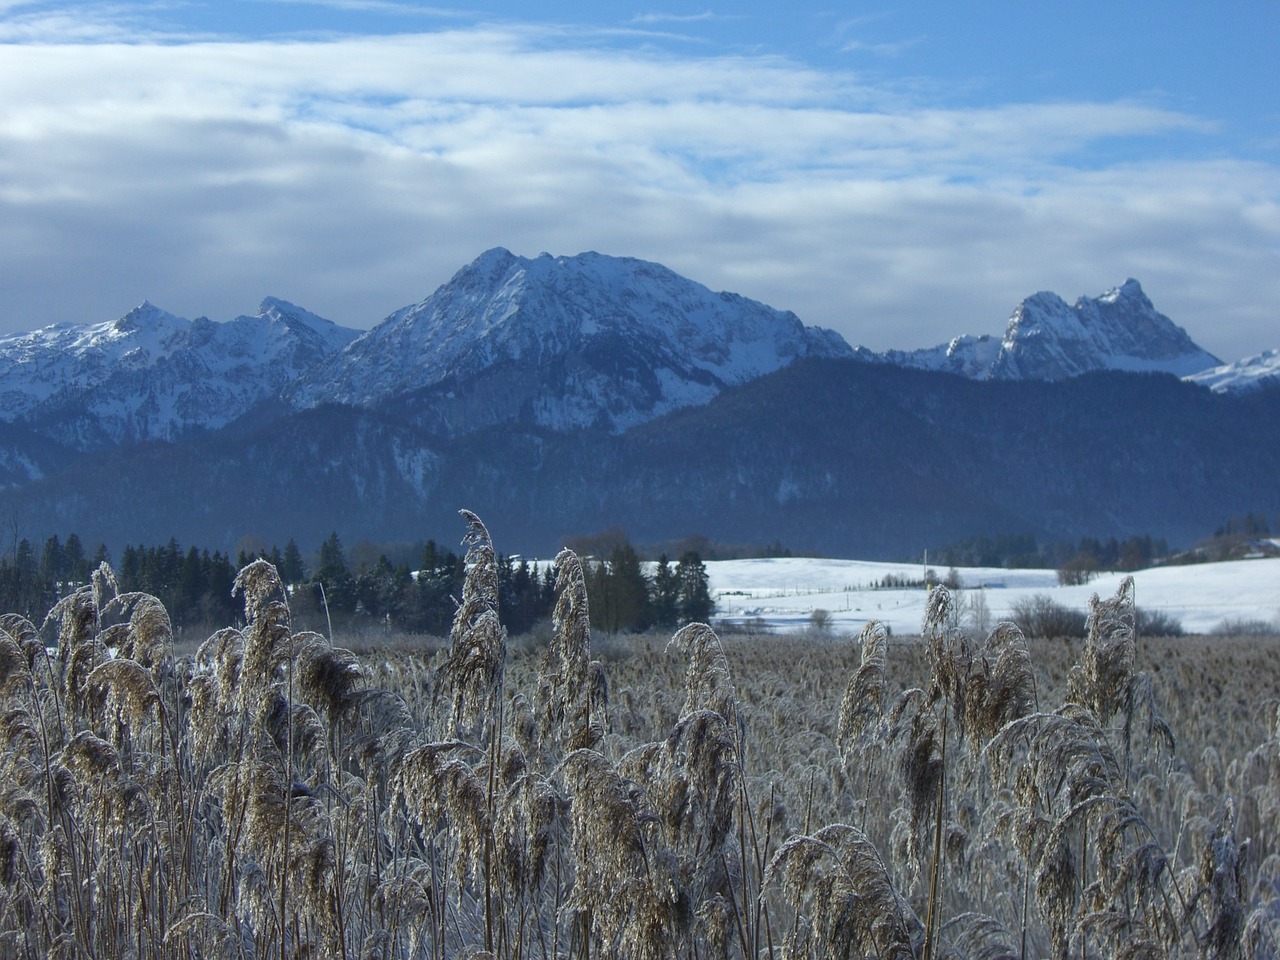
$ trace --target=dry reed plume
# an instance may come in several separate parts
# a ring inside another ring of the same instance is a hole
[[[544,649],[511,651],[500,614],[498,557],[485,524],[465,510],[466,577],[446,646],[437,655],[387,652],[363,658],[293,624],[289,596],[272,564],[256,560],[235,578],[244,622],[214,632],[191,656],[177,654],[167,611],[155,596],[119,593],[109,566],[58,602],[41,626],[14,615],[0,616],[0,952],[16,958],[500,958],[715,960],[774,958],[1199,958],[1257,960],[1280,955],[1280,684],[1253,692],[1277,673],[1274,649],[1140,638],[1131,580],[1112,598],[1092,600],[1084,643],[1028,642],[1011,622],[969,637],[945,588],[934,588],[920,638],[894,639],[874,621],[854,640],[723,637],[707,623],[684,624],[666,644],[608,638],[594,650],[584,566],[571,550],[555,558],[557,605]]]

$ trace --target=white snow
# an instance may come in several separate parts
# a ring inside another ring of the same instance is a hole
[[[1254,389],[1269,381],[1280,382],[1280,349],[1274,349],[1230,363],[1184,377],[1185,380],[1205,386],[1219,393],[1239,392]]]
[[[453,378],[464,382],[496,364],[517,361],[532,383],[540,369],[567,363],[570,374],[533,407],[537,422],[554,430],[596,425],[603,410],[617,432],[681,407],[705,403],[725,385],[742,383],[778,369],[802,355],[851,355],[851,348],[833,333],[803,326],[796,316],[731,294],[718,294],[655,263],[588,252],[572,257],[522,258],[500,248],[487,251],[419,304],[395,312],[345,350],[303,376],[288,394],[299,407],[330,401],[369,406],[398,395],[434,387]],[[628,369],[638,363],[657,379],[661,395],[653,396]],[[593,342],[607,359],[594,358]]]
[[[358,335],[278,298],[267,297],[256,316],[241,316],[225,323],[178,317],[146,302],[115,321],[93,324],[57,324],[27,333],[0,337],[0,420],[49,415],[91,425],[91,431],[121,440],[175,437],[191,427],[220,428],[300,374],[323,355],[340,349]],[[60,439],[73,441],[79,426],[72,425]]]
[[[1096,370],[1116,370],[1132,372],[1165,372],[1184,377],[1220,363],[1218,359],[1197,346],[1184,330],[1156,310],[1136,280],[1130,280],[1096,298],[1080,297],[1073,306],[1052,292],[1039,292],[1021,301],[1009,319],[1002,337],[961,335],[945,345],[911,351],[890,351],[880,357],[886,362],[923,369],[945,371],[976,379],[1028,379],[1059,380]]]
[[[779,633],[808,631],[815,609],[828,611],[832,636],[855,634],[871,619],[881,620],[896,634],[919,633],[928,592],[923,587],[878,589],[873,584],[890,577],[913,581],[924,579],[924,565],[798,558],[707,561],[708,582],[717,605],[714,620],[756,624]],[[1137,606],[1145,611],[1163,613],[1179,621],[1187,633],[1211,633],[1226,620],[1261,620],[1280,628],[1280,557],[1142,570],[1133,573]],[[1102,573],[1086,586],[1059,587],[1054,570],[957,568],[961,600],[967,602],[980,591],[993,623],[1010,617],[1016,602],[1042,593],[1066,607],[1085,612],[1091,595],[1112,596],[1127,573]],[[949,569],[934,566],[937,577],[945,577]]]

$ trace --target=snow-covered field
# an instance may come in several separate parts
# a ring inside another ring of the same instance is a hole
[[[889,577],[919,582],[926,571],[922,565],[798,558],[709,561],[706,566],[716,607],[715,620],[754,624],[780,633],[810,630],[813,611],[820,609],[829,612],[829,630],[834,634],[858,633],[869,619],[879,619],[898,634],[919,632],[927,593],[922,587],[878,589],[872,585]],[[1171,615],[1190,633],[1211,633],[1226,620],[1262,620],[1280,629],[1280,557],[1151,569],[1134,572],[1136,601],[1140,609]],[[1113,596],[1125,574],[1101,573],[1085,586],[1059,586],[1054,570],[1009,570],[997,568],[957,568],[961,600],[968,604],[980,592],[992,622],[1009,618],[1016,601],[1044,593],[1057,603],[1084,612],[1091,595]],[[947,568],[935,568],[938,577],[947,576]]]

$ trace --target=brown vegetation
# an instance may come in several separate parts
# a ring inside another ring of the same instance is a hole
[[[357,656],[318,634],[293,629],[287,595],[272,564],[258,560],[238,573],[245,624],[217,631],[191,655],[176,654],[166,609],[148,594],[119,593],[108,567],[53,609],[42,628],[18,616],[0,617],[0,955],[17,957],[760,958],[1276,957],[1280,940],[1280,665],[1274,640],[1145,639],[1137,634],[1131,587],[1090,606],[1083,640],[1029,641],[1009,622],[978,638],[959,631],[946,588],[935,588],[920,638],[892,639],[874,622],[858,637],[723,637],[701,622],[606,650],[592,649],[586,577],[572,551],[558,556],[554,633],[539,647],[510,645],[499,617],[494,547],[480,518],[466,513],[467,578],[448,643],[436,653],[382,650]]]

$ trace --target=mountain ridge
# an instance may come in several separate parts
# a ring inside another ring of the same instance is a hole
[[[20,422],[57,443],[83,451],[148,440],[175,441],[191,431],[220,429],[280,391],[288,382],[358,334],[278,298],[264,298],[257,314],[218,324],[202,316],[188,321],[146,301],[117,320],[90,325],[57,324],[27,333],[0,337],[0,403],[9,422]]]
[[[0,340],[0,509],[32,526],[32,537],[73,530],[89,541],[154,536],[232,547],[240,535],[310,538],[318,524],[357,538],[392,537],[409,527],[444,523],[465,505],[509,527],[513,540],[546,549],[558,536],[623,522],[635,536],[656,541],[698,532],[734,540],[776,540],[833,553],[915,550],[922,538],[1032,531],[1053,537],[1150,533],[1173,541],[1239,512],[1280,510],[1276,485],[1280,388],[1182,382],[1172,373],[1131,370],[1214,360],[1153,307],[1135,280],[1072,307],[1051,293],[1029,296],[1015,311],[1004,337],[958,337],[925,362],[892,362],[785,312],[687,280],[659,264],[593,253],[525,258],[495,247],[420,302],[401,308],[367,332],[339,326],[284,300],[265,298],[256,315],[222,323],[176,317],[148,302],[109,324],[56,326]]]
[[[449,415],[434,417],[436,428],[453,435],[512,418],[560,431],[598,426],[619,432],[678,407],[705,403],[720,390],[772,371],[804,355],[851,356],[853,350],[835,333],[803,325],[798,317],[730,293],[716,293],[655,263],[588,252],[572,257],[520,257],[496,247],[466,266],[424,301],[399,310],[286,389],[285,399],[298,409],[330,402],[369,408],[399,397],[418,397],[415,409],[448,407]],[[491,372],[504,378],[503,404],[482,409]]]
[[[1280,513],[1280,388],[1219,395],[1166,375],[1100,372],[1064,381],[980,381],[841,358],[808,358],[720,394],[704,406],[681,408],[620,435],[599,429],[561,432],[508,421],[453,438],[432,434],[387,408],[319,407],[288,414],[245,431],[215,431],[178,444],[156,444],[99,454],[46,479],[0,493],[0,511],[22,519],[22,535],[76,532],[87,543],[184,542],[231,550],[247,535],[260,542],[318,543],[332,531],[348,542],[394,540],[452,529],[459,507],[475,510],[517,552],[548,556],[569,536],[621,525],[635,539],[656,543],[698,533],[723,542],[780,542],[808,554],[899,559],[972,536],[1030,532],[1043,541],[1147,534],[1185,545],[1236,513]]]
[[[513,416],[556,429],[576,429],[602,422],[619,431],[679,406],[704,403],[720,390],[809,355],[847,356],[982,379],[1059,379],[1098,369],[1157,370],[1192,376],[1224,365],[1155,309],[1135,279],[1070,307],[1054,293],[1041,292],[1024,299],[1009,318],[1003,337],[962,335],[934,348],[878,353],[851,347],[838,333],[802,324],[796,316],[727,292],[716,293],[655,263],[594,253],[528,259],[497,247],[480,255],[423,301],[400,308],[366,331],[340,327],[287,301],[265,297],[256,317],[239,317],[226,323],[178,318],[146,301],[117,320],[85,326],[64,324],[0,338],[0,399],[6,420],[24,422],[77,449],[142,439],[174,439],[189,429],[218,429],[264,400],[278,400],[295,409],[329,402],[371,406],[400,396],[443,433],[461,432]],[[502,376],[515,404],[485,404],[486,381]],[[1214,390],[1246,389],[1246,376],[1214,378]],[[552,381],[530,375],[540,365],[551,368]],[[227,369],[229,358],[247,358],[238,372]],[[102,400],[114,393],[115,410]]]
[[[842,356],[981,379],[1060,379],[1097,369],[1164,370],[1220,390],[1246,389],[1270,371],[1263,361],[1209,375],[1223,365],[1153,306],[1135,279],[1070,307],[1054,293],[1036,293],[1015,307],[1002,337],[963,335],[937,347],[879,354],[849,344],[835,332],[805,325],[794,315],[727,292],[716,293],[656,263],[589,252],[570,257],[522,258],[501,247],[484,252],[423,301],[400,308],[366,332],[339,326],[283,299],[265,297],[256,315],[218,324],[202,316],[188,322],[146,301],[117,320],[90,325],[61,324],[0,338],[0,419],[21,424],[74,452],[154,439],[173,441],[192,431],[224,428],[238,418],[338,402],[369,407],[393,401],[434,432],[453,435],[511,420],[565,431],[600,426],[618,433],[681,406],[704,404],[722,390],[808,356]]]
[[[940,346],[912,351],[892,350],[878,356],[884,361],[903,366],[954,373],[975,379],[1023,379],[1058,380],[1102,369],[1136,372],[1165,372],[1183,378],[1223,364],[1220,359],[1197,346],[1186,331],[1156,310],[1137,280],[1131,278],[1095,298],[1081,297],[1071,306],[1056,294],[1044,290],[1024,299],[1011,314],[1002,337],[962,335]]]

